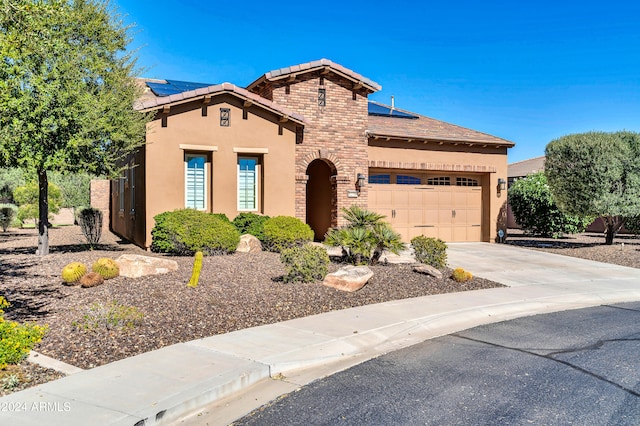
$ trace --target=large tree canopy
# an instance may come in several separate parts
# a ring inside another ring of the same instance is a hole
[[[48,254],[47,209],[47,171],[75,172],[82,171],[98,175],[114,176],[119,172],[120,160],[143,143],[147,115],[134,111],[133,106],[139,91],[134,79],[135,59],[126,49],[129,39],[126,28],[107,2],[96,0],[3,0],[0,7],[0,167],[19,167],[37,174],[40,191],[39,254]]]
[[[624,131],[615,133],[595,132],[569,135],[550,142],[546,148],[545,172],[555,200],[560,209],[570,214],[601,217],[605,224],[607,244],[612,244],[615,235],[623,225],[625,217],[640,215],[640,134]]]

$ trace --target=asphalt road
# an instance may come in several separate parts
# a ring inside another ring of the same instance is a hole
[[[245,417],[233,424],[246,425],[578,425],[640,425],[640,302],[540,315],[483,326],[435,339],[380,357],[311,384]]]

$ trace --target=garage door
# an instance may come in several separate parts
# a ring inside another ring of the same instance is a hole
[[[436,180],[429,179],[428,183],[436,183],[435,185],[387,184],[370,183],[369,188],[369,205],[370,209],[386,216],[386,220],[390,222],[395,231],[400,233],[404,241],[408,242],[414,237],[420,235],[441,239],[448,242],[482,241],[482,189],[477,180],[452,176],[440,177]],[[474,182],[473,186],[465,186],[470,182]]]

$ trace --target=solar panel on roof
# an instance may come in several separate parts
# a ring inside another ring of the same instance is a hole
[[[417,119],[418,116],[403,112],[392,108],[385,105],[369,102],[368,107],[368,115],[378,116],[393,117],[402,118]]]
[[[189,82],[174,80],[166,80],[167,83],[149,82],[146,83],[155,95],[161,97],[168,96],[188,91],[195,90],[201,88],[210,86],[210,84],[202,83]]]

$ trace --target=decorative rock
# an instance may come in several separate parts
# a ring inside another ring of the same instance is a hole
[[[436,268],[429,265],[423,264],[419,263],[421,264],[414,264],[412,269],[416,272],[432,276],[438,279],[442,279],[444,277],[443,276],[442,272],[437,269]]]
[[[342,291],[355,292],[365,285],[373,275],[371,269],[366,266],[354,266],[350,265],[344,267],[333,273],[328,274],[323,281],[323,285],[335,288]]]
[[[262,244],[258,238],[250,234],[245,234],[240,237],[240,241],[238,246],[236,250],[237,252],[246,253],[253,253],[262,251]]]
[[[178,269],[178,265],[176,261],[172,260],[146,256],[129,254],[123,254],[116,261],[120,267],[120,275],[131,278],[136,278],[149,275],[164,274]]]

